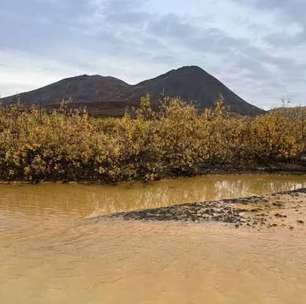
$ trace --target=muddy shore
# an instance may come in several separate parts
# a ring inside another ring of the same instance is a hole
[[[293,163],[279,162],[272,162],[268,164],[258,165],[252,165],[250,164],[242,166],[222,165],[215,165],[199,164],[197,171],[186,172],[179,174],[170,172],[154,180],[169,179],[173,179],[181,177],[185,177],[204,176],[210,174],[226,175],[231,174],[239,175],[246,174],[263,174],[267,173],[276,174],[283,174],[306,175],[306,161],[297,161]],[[46,178],[26,180],[22,178],[15,178],[11,180],[0,179],[0,184],[39,184],[48,183],[71,184],[91,184],[96,185],[111,184],[116,185],[121,183],[138,182],[147,182],[142,176],[131,180],[112,181],[108,181],[96,179],[91,180],[87,179],[58,179]]]
[[[202,202],[198,202],[190,204],[181,204],[160,208],[117,213],[96,218],[96,220],[103,218],[107,218],[127,220],[173,221],[192,222],[200,223],[203,222],[219,222],[228,224],[238,228],[243,227],[247,227],[259,229],[272,228],[280,228],[293,230],[302,228],[305,229],[306,225],[306,188],[297,190],[271,194],[263,196],[258,196]]]

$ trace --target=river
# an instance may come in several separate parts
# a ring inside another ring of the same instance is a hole
[[[27,185],[23,184],[0,185],[0,303],[11,304],[18,303],[61,303],[65,304],[128,303],[211,303],[260,303],[306,303],[306,244],[304,231],[258,231],[246,228],[238,229],[220,224],[209,223],[205,224],[139,222],[115,220],[102,220],[97,223],[87,219],[103,214],[170,205],[176,203],[191,202],[262,194],[306,187],[306,176],[289,175],[244,174],[240,175],[216,175],[160,181],[147,184],[136,183],[113,186],[104,185],[54,184]]]

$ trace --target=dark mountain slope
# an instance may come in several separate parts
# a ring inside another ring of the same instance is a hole
[[[195,101],[201,108],[213,106],[218,98],[222,95],[226,106],[229,106],[231,111],[241,114],[247,114],[254,115],[262,113],[263,111],[256,107],[248,103],[234,93],[214,77],[195,65],[174,70],[150,80],[145,81],[138,84],[134,87],[133,95],[133,99],[136,99],[148,93],[150,94],[153,100],[158,99],[162,95],[173,97],[180,97],[187,101]]]
[[[31,104],[51,105],[60,103],[63,100],[70,100],[77,103],[104,102],[120,101],[127,96],[129,85],[121,80],[111,77],[105,77],[97,75],[90,76],[86,75],[78,76],[64,79],[57,82],[35,90],[4,98],[0,101],[7,102],[15,101],[19,99],[22,103]]]
[[[255,115],[263,113],[262,110],[248,103],[235,94],[218,80],[200,68],[195,66],[189,66],[168,72],[153,79],[147,80],[135,85],[130,85],[118,79],[111,77],[103,77],[98,75],[90,76],[84,75],[65,79],[36,90],[0,99],[1,102],[6,103],[15,102],[18,100],[25,104],[38,104],[48,107],[55,107],[63,100],[70,100],[73,106],[81,106],[86,105],[90,113],[97,115],[122,115],[127,107],[138,104],[140,97],[150,93],[153,102],[157,103],[162,96],[176,97],[180,97],[187,102],[193,101],[201,108],[213,106],[217,98],[222,94],[225,105],[229,107],[231,111],[245,115]]]

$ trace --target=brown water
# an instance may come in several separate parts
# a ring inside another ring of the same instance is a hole
[[[253,230],[237,229],[216,224],[195,224],[105,221],[93,223],[85,218],[112,212],[161,206],[177,203],[267,193],[306,187],[306,176],[272,175],[218,175],[186,179],[166,180],[146,185],[140,184],[127,184],[116,186],[70,185],[52,184],[36,185],[0,185],[0,303],[53,303],[77,304],[114,303],[212,303],[306,303],[306,250],[305,233],[301,231],[258,232]]]

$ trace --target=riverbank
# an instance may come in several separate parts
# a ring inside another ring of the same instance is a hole
[[[133,180],[114,182],[98,180],[88,180],[84,179],[76,180],[71,180],[65,179],[59,180],[53,179],[31,180],[18,179],[18,178],[11,180],[0,180],[0,185],[34,184],[63,184],[86,185],[108,185],[113,186],[139,183],[146,184],[159,181],[168,180],[175,180],[185,178],[190,178],[210,176],[223,175],[243,176],[244,175],[263,175],[267,174],[286,175],[294,175],[301,176],[306,174],[306,163],[301,161],[294,163],[273,163],[260,166],[248,167],[217,166],[207,166],[203,165],[198,171],[198,173],[181,175],[166,175],[152,181],[144,180],[140,178],[136,178]]]
[[[277,193],[261,196],[255,196],[240,198],[210,201],[188,204],[180,204],[167,207],[127,212],[117,213],[107,216],[98,217],[96,220],[107,217],[114,219],[118,218],[125,220],[173,221],[194,222],[198,223],[205,222],[219,222],[233,225],[237,228],[242,227],[248,227],[258,229],[263,229],[267,228],[272,229],[280,228],[293,230],[302,228],[305,229],[306,221],[306,188],[297,190]]]

